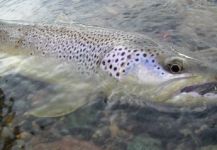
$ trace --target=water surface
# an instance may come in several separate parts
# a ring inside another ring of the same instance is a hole
[[[213,106],[205,107],[192,110],[176,109],[170,108],[156,109],[147,105],[141,107],[137,106],[133,106],[127,103],[115,103],[110,108],[106,102],[107,98],[101,93],[97,93],[93,103],[63,117],[51,118],[40,118],[23,115],[28,111],[37,105],[41,105],[52,99],[53,100],[65,99],[70,101],[73,95],[70,90],[75,84],[71,77],[73,76],[66,64],[59,64],[54,62],[37,60],[33,58],[27,58],[23,56],[13,56],[1,53],[0,58],[1,75],[0,82],[0,128],[1,135],[0,148],[6,150],[12,149],[16,150],[21,149],[35,150],[39,149],[43,150],[48,149],[96,150],[106,149],[107,150],[135,150],[166,149],[170,150],[195,149],[217,149],[217,106]],[[56,23],[60,22],[69,23],[77,23],[117,29],[133,32],[140,32],[167,44],[180,46],[185,49],[191,51],[200,52],[212,49],[216,50],[217,46],[217,1],[213,0],[134,0],[71,0],[0,0],[0,19]],[[209,59],[215,61],[217,56],[214,56]]]

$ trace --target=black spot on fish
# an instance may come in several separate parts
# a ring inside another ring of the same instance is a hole
[[[105,65],[105,61],[102,61],[102,64]]]
[[[130,59],[131,59],[131,55],[128,55],[127,58]]]
[[[146,57],[148,55],[145,53],[144,52],[143,57]]]

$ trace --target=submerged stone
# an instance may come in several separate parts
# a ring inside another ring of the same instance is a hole
[[[133,141],[128,144],[127,150],[158,150],[162,149],[161,146],[161,142],[159,140],[146,136],[142,137],[144,136],[139,136],[134,139],[133,140]]]

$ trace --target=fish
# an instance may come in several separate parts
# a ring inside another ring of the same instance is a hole
[[[79,75],[89,78],[89,81],[81,79],[82,86],[76,83],[75,87],[70,89],[75,94],[74,99],[64,105],[59,102],[41,107],[30,113],[36,116],[51,117],[61,116],[76,110],[88,103],[87,97],[91,93],[95,93],[96,89],[103,90],[107,93],[109,98],[118,93],[122,93],[125,97],[131,95],[135,95],[139,97],[146,97],[143,101],[152,101],[160,104],[165,103],[180,106],[197,105],[210,101],[210,103],[216,102],[217,96],[217,70],[215,66],[201,58],[201,55],[196,55],[186,51],[186,53],[164,45],[157,41],[143,34],[91,26],[76,24],[57,24],[31,23],[19,21],[10,21],[0,20],[0,51],[15,53],[23,53],[29,57],[34,56],[54,59],[61,63],[65,62],[72,65],[72,75],[76,71]],[[99,78],[98,83],[92,81],[94,77]],[[209,84],[212,88],[208,90]]]

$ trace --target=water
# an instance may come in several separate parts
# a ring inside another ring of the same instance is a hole
[[[168,108],[156,109],[148,105],[142,107],[134,106],[127,104],[117,103],[108,108],[107,99],[105,95],[101,93],[97,93],[94,103],[84,107],[75,112],[62,117],[52,118],[40,118],[24,115],[28,111],[38,105],[46,104],[46,101],[52,99],[66,99],[70,100],[73,94],[69,91],[75,83],[71,78],[70,70],[66,64],[57,64],[25,57],[9,56],[1,53],[1,69],[0,88],[4,90],[0,92],[0,133],[2,134],[0,142],[0,149],[12,149],[16,150],[23,149],[64,149],[81,150],[91,149],[96,150],[100,149],[113,150],[135,150],[158,149],[178,150],[187,149],[217,149],[217,127],[216,123],[217,119],[216,113],[217,107],[213,106],[191,110],[178,109]],[[82,23],[82,24],[113,28],[133,32],[139,32],[159,40],[159,41],[180,46],[189,50],[198,52],[212,49],[216,50],[217,44],[217,1],[213,0],[140,0],[135,1],[131,0],[123,0],[119,1],[115,0],[108,1],[104,0],[99,1],[95,0],[66,0],[58,1],[54,0],[50,1],[42,0],[0,0],[0,19],[15,20],[20,20],[52,23],[59,22]],[[217,57],[212,57],[213,62]]]

